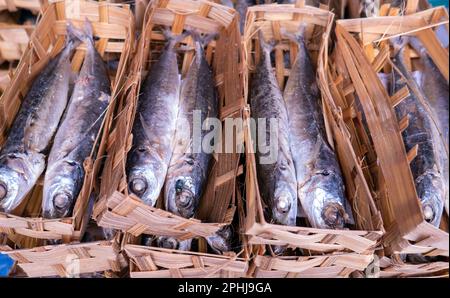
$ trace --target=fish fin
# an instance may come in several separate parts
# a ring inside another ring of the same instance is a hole
[[[84,35],[82,31],[76,28],[71,21],[68,21],[66,25],[67,35],[65,40],[66,46],[70,46],[71,50],[77,47],[84,39]]]

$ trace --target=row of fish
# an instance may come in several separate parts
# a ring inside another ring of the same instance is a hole
[[[391,40],[394,47],[394,56],[392,60],[394,67],[391,77],[385,80],[385,85],[392,95],[407,85],[410,95],[395,107],[395,111],[399,120],[409,118],[409,124],[402,134],[406,151],[413,149],[417,145],[418,147],[417,156],[413,159],[410,165],[415,183],[417,194],[422,205],[424,217],[427,221],[438,227],[445,207],[448,215],[449,187],[449,162],[448,155],[449,133],[449,87],[448,83],[435,64],[420,41],[414,37],[402,37]],[[406,49],[410,45],[419,55],[422,66],[421,70],[409,71],[407,61],[408,57]]]
[[[133,144],[127,158],[127,172],[128,190],[150,206],[155,206],[159,197],[163,195],[165,209],[184,218],[191,218],[195,216],[209,176],[209,172],[213,159],[213,153],[201,149],[201,141],[210,133],[211,129],[202,129],[200,134],[194,139],[196,121],[205,121],[209,118],[218,118],[218,101],[213,73],[204,53],[204,46],[208,44],[214,36],[203,37],[196,32],[188,32],[174,37],[169,31],[165,31],[167,43],[159,59],[151,68],[141,87],[142,92],[139,98],[133,129]],[[193,36],[195,55],[186,75],[182,80],[178,65],[176,45],[189,35]],[[229,251],[230,228],[226,227],[208,240],[214,250],[217,246],[220,251]],[[158,246],[175,249],[190,250],[192,240],[180,241],[170,237],[159,237],[156,242]],[[143,242],[149,244],[155,239],[146,237]],[[203,128],[209,127],[208,123],[203,123]]]
[[[304,216],[313,228],[342,229],[352,216],[345,197],[344,185],[339,165],[334,152],[327,141],[319,91],[315,79],[315,70],[309,55],[304,36],[304,24],[297,35],[282,33],[287,37],[296,42],[298,46],[298,55],[291,69],[290,75],[283,94],[280,89],[271,63],[270,53],[274,45],[266,42],[261,30],[259,38],[262,54],[251,80],[251,107],[252,117],[258,119],[277,119],[278,125],[272,140],[273,129],[266,120],[266,135],[262,137],[258,127],[258,138],[265,137],[265,145],[269,146],[276,139],[277,148],[276,161],[272,163],[262,161],[269,153],[264,150],[256,150],[257,158],[257,171],[259,186],[262,198],[271,208],[271,218],[276,224],[296,226],[297,217]]]
[[[70,216],[82,186],[85,174],[83,164],[86,158],[90,156],[97,136],[100,130],[105,113],[110,101],[110,82],[106,66],[95,47],[91,24],[87,20],[84,32],[75,28],[68,23],[65,47],[57,56],[51,59],[34,81],[21,106],[9,132],[7,139],[0,152],[0,210],[10,213],[21,203],[37,182],[39,177],[45,172],[42,206],[43,216],[47,218],[58,218]],[[87,48],[82,68],[73,83],[74,75],[71,68],[71,57],[80,42],[86,42]]]

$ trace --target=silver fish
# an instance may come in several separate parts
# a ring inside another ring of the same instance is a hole
[[[68,24],[65,48],[54,58],[47,65],[35,80],[24,100],[9,132],[8,137],[0,153],[0,210],[10,212],[18,206],[35,184],[45,168],[45,159],[49,149],[49,145],[56,131],[67,104],[69,96],[69,82],[72,74],[71,70],[70,59],[75,49],[79,45],[81,33]]]
[[[398,119],[409,117],[409,125],[402,133],[406,151],[411,150],[414,146],[419,145],[417,157],[413,159],[410,165],[415,182],[417,194],[422,205],[424,216],[427,221],[438,227],[440,223],[444,206],[445,189],[443,175],[440,171],[439,151],[436,145],[443,143],[438,138],[431,118],[421,100],[417,97],[416,92],[420,92],[418,87],[408,70],[405,63],[405,47],[408,42],[408,38],[402,37],[391,40],[395,49],[394,53],[393,64],[399,69],[393,72],[392,94],[407,85],[410,90],[410,95],[394,108]]]
[[[156,245],[159,247],[169,249],[184,251],[191,251],[192,239],[184,240],[185,241],[180,241],[175,238],[171,237],[161,236],[156,238]]]
[[[234,8],[234,4],[233,1],[229,0],[221,0],[220,3],[225,6],[232,8]]]
[[[42,206],[44,218],[59,218],[68,216],[72,211],[82,186],[85,174],[83,166],[85,159],[89,157],[93,149],[95,140],[100,130],[106,110],[110,101],[110,82],[106,65],[95,48],[91,24],[86,20],[85,30],[86,34],[84,38],[87,45],[87,49],[83,64],[76,82],[68,107],[61,124],[55,136],[54,142],[48,160],[48,164],[45,176]]]
[[[232,250],[232,240],[233,232],[231,228],[231,226],[226,226],[218,230],[214,235],[207,237],[206,236],[206,240],[209,245],[213,251],[217,254],[223,254],[224,252],[228,252]]]
[[[315,72],[303,37],[304,27],[303,25],[298,35],[289,37],[297,42],[299,50],[284,91],[284,98],[286,105],[289,122],[289,139],[296,175],[298,198],[311,226],[315,228],[338,229],[343,228],[349,216],[346,211],[348,209],[344,191],[344,184],[338,161],[334,152],[327,141],[325,127],[321,105],[321,97],[317,86]]]
[[[136,117],[133,128],[133,147],[128,155],[127,168],[128,190],[143,200],[146,204],[154,207],[162,189],[174,147],[173,140],[176,128],[176,122],[179,109],[179,92],[181,84],[177,61],[177,54],[175,48],[176,43],[184,39],[185,35],[173,37],[166,31],[168,42],[164,51],[157,63],[151,67],[150,71],[142,85],[142,94],[139,99]]]
[[[445,208],[448,215],[449,209],[449,161],[448,157],[449,137],[449,85],[447,81],[443,76],[423,46],[417,38],[410,38],[410,43],[420,56],[424,67],[420,77],[415,81],[420,80],[419,86],[423,92],[431,111],[427,111],[432,114],[433,122],[433,126],[436,125],[438,129],[438,134],[442,136],[436,140],[435,145],[438,151],[437,161],[439,170],[443,175],[444,179],[445,193]]]
[[[164,200],[166,210],[186,218],[193,217],[197,210],[202,193],[208,179],[210,165],[213,159],[212,153],[205,150],[204,146],[198,147],[206,141],[206,137],[216,133],[210,129],[208,118],[218,119],[218,99],[216,94],[214,77],[211,68],[206,60],[203,47],[207,44],[212,36],[202,39],[197,33],[192,32],[195,42],[195,48],[196,54],[186,76],[182,84],[179,114],[175,139],[175,150],[171,160],[166,179],[165,186]],[[195,130],[199,130],[197,120],[204,121],[201,131],[195,136]]]
[[[296,224],[297,210],[297,191],[294,166],[290,149],[288,131],[289,127],[287,113],[282,94],[277,82],[270,60],[270,53],[273,47],[264,41],[264,37],[260,31],[259,39],[262,50],[261,58],[256,68],[251,80],[251,112],[254,119],[265,119],[265,146],[272,147],[270,151],[266,152],[260,148],[256,149],[258,183],[262,198],[268,204],[271,209],[271,218],[278,224],[294,226]],[[270,123],[272,119],[276,119],[278,123],[276,133],[276,139],[271,139],[271,127]],[[276,160],[271,161],[265,158],[275,153]],[[262,127],[258,127],[258,131],[261,131]],[[258,139],[258,144],[263,143]],[[276,150],[276,152],[269,152],[272,150]]]

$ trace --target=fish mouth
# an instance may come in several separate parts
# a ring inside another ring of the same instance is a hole
[[[139,171],[134,173],[129,176],[128,181],[128,188],[130,192],[138,197],[146,204],[150,206],[155,206],[160,191],[157,187],[158,183],[153,173],[143,170],[145,171]]]
[[[194,212],[193,211],[194,197],[193,193],[189,190],[184,189],[180,192],[177,192],[175,200],[176,205],[179,213],[185,218],[192,217]]]
[[[13,211],[22,201],[25,197],[26,193],[20,194],[21,187],[20,186],[24,179],[16,172],[8,168],[2,167],[0,174],[0,210],[9,213]]]
[[[72,204],[74,198],[70,191],[66,189],[56,189],[51,193],[49,202],[43,208],[43,217],[48,219],[61,218],[65,217],[69,215],[72,208]]]
[[[174,238],[170,237],[158,237],[157,242],[157,246],[163,248],[167,249],[171,249],[175,250],[178,249],[179,245],[179,241]]]
[[[435,213],[434,209],[431,204],[424,204],[422,207],[425,220],[430,223],[432,223],[434,221],[435,217]]]
[[[324,207],[321,215],[323,220],[325,224],[331,228],[335,229],[338,228],[344,228],[345,223],[348,217],[348,216],[345,211],[345,210],[341,204],[334,202],[333,202],[326,204]]]

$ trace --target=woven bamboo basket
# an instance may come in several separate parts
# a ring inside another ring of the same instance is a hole
[[[373,259],[374,251],[382,234],[377,214],[372,207],[373,203],[371,195],[364,180],[358,163],[354,161],[354,157],[346,150],[348,146],[342,136],[336,132],[335,136],[338,155],[344,168],[349,167],[354,176],[346,176],[347,192],[353,204],[357,201],[369,215],[366,225],[356,225],[362,230],[327,230],[296,226],[285,226],[268,223],[264,217],[263,204],[258,188],[255,156],[251,145],[247,145],[246,198],[247,209],[246,226],[246,234],[249,238],[248,243],[259,247],[252,271],[257,276],[283,277],[288,276],[302,276],[302,271],[307,277],[309,274],[327,276],[347,276],[355,270],[363,270]],[[258,35],[256,30],[262,30],[267,40],[274,39],[279,42],[275,49],[275,70],[279,85],[283,91],[285,79],[289,76],[289,69],[285,69],[284,52],[288,52],[292,61],[296,58],[297,46],[281,36],[281,27],[290,32],[296,32],[301,22],[307,23],[306,38],[309,42],[310,55],[317,66],[319,83],[323,78],[323,73],[328,57],[328,46],[329,36],[333,20],[333,14],[326,10],[304,5],[304,1],[297,1],[296,5],[262,5],[249,8],[244,36],[247,69],[246,76],[246,87],[259,54],[259,48],[252,42]],[[277,257],[264,255],[266,245],[279,245],[292,248],[299,248],[306,252],[306,257]],[[249,122],[250,114],[246,113],[246,144],[252,144]],[[330,143],[334,144],[331,132],[329,138]]]
[[[192,252],[184,252],[160,248],[139,246],[135,245],[125,245],[125,252],[130,260],[130,277],[133,278],[225,278],[236,278],[245,277],[248,269],[248,262],[246,258],[239,257],[234,253],[222,256],[218,255]]]
[[[234,10],[208,1],[189,1],[171,0],[169,1],[151,1],[146,13],[145,23],[131,70],[120,100],[115,122],[108,141],[108,155],[103,173],[99,200],[94,209],[94,216],[100,226],[120,230],[131,234],[136,237],[142,234],[161,236],[170,236],[182,240],[198,237],[208,237],[225,225],[230,224],[234,216],[236,208],[236,197],[235,193],[236,177],[243,172],[239,153],[216,153],[216,158],[196,218],[186,219],[161,209],[163,199],[159,199],[156,207],[147,206],[137,198],[128,194],[126,171],[125,172],[127,152],[131,149],[132,137],[131,133],[141,81],[150,67],[149,63],[158,52],[164,40],[160,26],[170,26],[174,34],[179,34],[185,29],[195,29],[203,33],[219,33],[219,38],[208,45],[206,51],[207,58],[213,67],[220,103],[219,113],[222,120],[226,118],[241,119],[243,103],[243,86],[240,61],[240,37],[237,25],[237,18]],[[185,74],[193,57],[193,52],[186,52],[180,56],[182,74]],[[191,36],[182,41],[188,45],[192,43]]]
[[[30,40],[30,37],[34,29],[35,25],[22,25],[6,22],[0,22],[0,62],[6,61],[10,62],[20,60]]]
[[[10,83],[0,99],[0,145],[5,142],[8,130],[11,125],[20,106],[21,99],[25,96],[32,81],[45,65],[50,58],[56,55],[63,45],[66,32],[65,26],[66,20],[71,20],[75,26],[82,26],[86,17],[93,23],[94,35],[99,38],[96,47],[106,62],[112,56],[115,60],[120,54],[120,60],[117,70],[111,70],[112,78],[112,101],[107,111],[103,125],[104,129],[97,137],[98,151],[96,156],[102,156],[106,146],[106,137],[102,137],[103,132],[107,133],[110,126],[117,95],[124,82],[124,73],[128,66],[130,53],[134,40],[134,22],[133,17],[127,5],[118,5],[81,0],[57,1],[49,5],[31,37],[31,41],[25,51]],[[86,176],[71,217],[62,219],[50,220],[40,218],[42,190],[42,180],[37,184],[24,201],[12,214],[0,213],[0,232],[6,233],[19,247],[26,248],[42,245],[44,239],[60,240],[67,242],[80,239],[82,235],[82,228],[88,219],[85,215],[91,192],[96,184],[96,178],[102,159],[93,155],[84,162]],[[84,56],[83,44],[72,57],[72,66],[75,71],[79,70]]]
[[[66,245],[48,246],[43,246],[31,249],[15,250],[5,250],[0,252],[6,254],[14,260],[16,265],[24,272],[27,277],[79,277],[80,275],[106,271],[119,272],[127,265],[124,257],[120,254],[118,242],[113,241],[106,241]]]
[[[393,256],[391,262],[384,262],[383,269],[389,274],[400,276],[424,274],[441,269],[445,265],[448,273],[448,262],[436,262],[426,265],[415,265],[393,260],[399,254],[422,254],[426,256],[439,256],[448,258],[449,248],[448,223],[448,215],[444,214],[441,229],[436,228],[424,220],[422,209],[418,200],[409,163],[415,158],[417,150],[406,152],[401,135],[402,128],[409,126],[407,121],[398,120],[392,108],[410,94],[407,88],[389,97],[377,74],[389,69],[390,46],[387,40],[392,37],[403,35],[416,35],[426,47],[432,59],[448,81],[448,51],[442,47],[435,32],[437,26],[442,25],[448,30],[448,14],[445,8],[440,7],[415,13],[416,9],[411,7],[411,15],[401,16],[388,16],[374,18],[338,21],[336,27],[337,42],[334,63],[330,63],[330,67],[327,74],[329,87],[326,93],[327,103],[334,117],[346,125],[353,140],[352,144],[354,152],[365,168],[364,174],[376,197],[377,207],[381,213],[386,233],[383,240],[385,251],[379,255]],[[356,95],[360,99],[367,121],[368,127],[372,140],[376,140],[372,146],[369,141],[369,135],[364,131],[361,115],[352,104]],[[411,60],[418,55],[410,50]],[[377,116],[373,109],[381,111]]]
[[[0,11],[5,10],[9,10],[7,11],[13,12],[17,11],[19,9],[27,9],[33,12],[38,13],[41,9],[44,6],[48,5],[48,0],[0,0]]]

